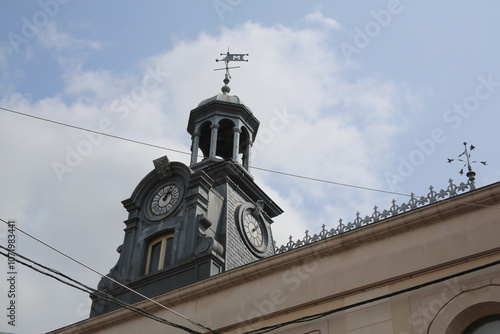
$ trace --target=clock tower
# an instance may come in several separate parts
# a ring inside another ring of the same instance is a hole
[[[192,139],[190,165],[170,161],[166,156],[153,160],[154,169],[141,180],[130,197],[122,202],[128,213],[123,244],[116,249],[120,255],[118,261],[107,276],[101,279],[97,289],[130,304],[139,301],[143,298],[123,286],[125,286],[149,298],[272,255],[275,251],[271,227],[272,218],[282,213],[281,209],[254,181],[250,173],[251,149],[259,127],[259,122],[252,112],[237,96],[229,95],[229,84],[228,62],[238,55],[229,54],[222,60],[226,62],[226,76],[222,92],[203,101],[190,112],[187,129]],[[94,296],[90,317],[97,316],[119,308],[119,306]]]

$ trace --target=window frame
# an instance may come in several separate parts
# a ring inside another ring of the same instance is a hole
[[[144,273],[145,275],[152,274],[156,273],[168,267],[169,266],[165,267],[165,260],[168,256],[172,256],[172,254],[166,254],[167,246],[168,243],[172,243],[174,239],[174,233],[170,232],[162,235],[148,242],[147,246],[147,250],[146,263]],[[155,270],[150,270],[152,251],[154,246],[158,244],[160,242],[160,249],[158,263],[158,268]]]

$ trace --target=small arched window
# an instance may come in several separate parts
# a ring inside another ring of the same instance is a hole
[[[209,157],[211,138],[211,127],[212,123],[209,121],[207,121],[200,126],[199,131],[200,135],[199,142],[199,149],[202,151],[204,159]],[[198,152],[195,153],[198,154]]]
[[[464,330],[462,334],[493,334],[500,333],[500,313],[495,315],[490,315],[477,320],[470,325]]]
[[[233,158],[233,153],[234,131],[235,125],[233,121],[228,119],[222,119],[219,124],[217,139],[216,155],[224,159]]]
[[[157,238],[149,242],[147,252],[146,265],[145,270],[145,274],[151,274],[163,269],[168,268],[172,263],[172,254],[174,235],[173,233],[170,233]]]

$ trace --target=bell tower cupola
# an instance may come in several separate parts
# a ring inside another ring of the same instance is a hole
[[[202,101],[190,114],[187,130],[192,138],[190,167],[195,166],[201,160],[210,160],[214,161],[218,159],[227,160],[240,164],[248,171],[251,159],[251,149],[259,127],[259,122],[248,107],[243,104],[238,96],[228,94],[230,90],[229,84],[230,80],[229,69],[234,67],[228,67],[229,61],[246,61],[243,55],[227,53],[222,61],[226,62],[224,85],[221,89],[221,93]]]

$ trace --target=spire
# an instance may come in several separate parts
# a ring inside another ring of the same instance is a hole
[[[230,69],[240,68],[240,66],[229,67],[229,62],[232,61],[243,61],[248,62],[248,60],[244,59],[244,56],[248,56],[248,54],[231,54],[229,51],[229,47],[228,50],[226,54],[221,53],[220,55],[225,57],[221,59],[216,59],[216,62],[223,61],[225,62],[225,66],[224,68],[214,69],[214,71],[219,70],[226,70],[225,77],[223,81],[224,85],[221,89],[221,90],[223,94],[227,94],[230,92],[230,88],[228,85],[230,81],[231,77],[229,72],[229,68]]]
[[[463,167],[462,168],[459,172],[459,174],[463,175],[464,173],[464,169],[467,168],[466,176],[467,176],[471,185],[471,190],[475,190],[475,180],[476,172],[473,171],[472,168],[471,164],[478,162],[476,161],[471,161],[470,158],[471,154],[469,152],[475,149],[475,145],[470,145],[469,149],[467,146],[467,142],[463,143],[465,149],[464,150],[458,157],[456,160],[460,161],[460,162],[464,163]],[[482,165],[487,165],[487,161],[479,161]],[[455,159],[452,159],[448,158],[448,163],[452,163]],[[462,157],[465,156],[465,159]]]

